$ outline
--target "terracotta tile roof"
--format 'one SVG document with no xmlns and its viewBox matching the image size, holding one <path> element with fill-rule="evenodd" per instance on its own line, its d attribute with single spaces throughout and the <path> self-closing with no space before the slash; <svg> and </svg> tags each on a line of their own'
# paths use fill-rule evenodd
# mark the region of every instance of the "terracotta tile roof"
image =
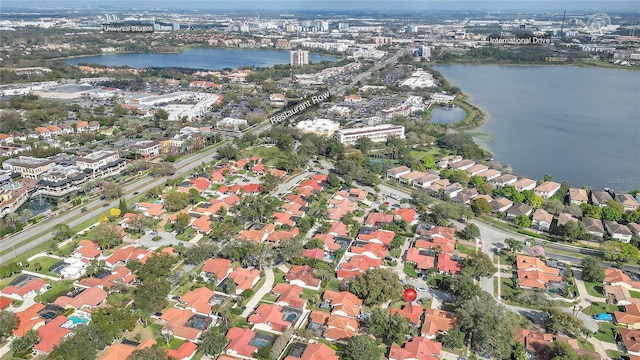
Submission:
<svg viewBox="0 0 640 360">
<path fill-rule="evenodd" d="M 198 231 L 200 231 L 206 234 L 207 234 L 212 230 L 211 226 L 212 224 L 210 220 L 209 221 L 209 216 L 203 215 L 194 221 L 191 225 L 193 227 Z"/>
<path fill-rule="evenodd" d="M 391 314 L 394 315 L 397 313 L 408 319 L 415 325 L 420 325 L 421 321 L 422 313 L 423 315 L 424 310 L 421 306 L 417 306 L 412 305 L 412 306 L 403 305 L 401 309 L 391 309 Z"/>
<path fill-rule="evenodd" d="M 339 360 L 335 350 L 322 343 L 318 343 L 314 344 L 309 344 L 300 358 L 292 356 L 287 356 L 284 360 L 298 360 L 296 359 L 305 360 Z"/>
<path fill-rule="evenodd" d="M 324 242 L 324 246 L 327 250 L 331 251 L 335 251 L 341 248 L 340 244 L 336 244 L 334 240 L 334 236 L 330 234 L 316 234 L 314 238 L 319 239 Z"/>
<path fill-rule="evenodd" d="M 97 245 L 97 244 L 90 240 L 81 240 L 78 244 L 78 248 L 73 253 L 78 254 L 83 257 L 92 259 L 100 256 L 102 252 Z"/>
<path fill-rule="evenodd" d="M 457 320 L 455 316 L 452 312 L 445 311 L 437 309 L 430 308 L 425 310 L 425 317 L 424 322 L 421 329 L 421 336 L 432 337 L 438 336 L 437 335 L 442 332 L 446 332 L 451 329 L 455 327 Z"/>
<path fill-rule="evenodd" d="M 9 298 L 4 297 L 0 297 L 0 310 L 3 310 L 10 306 L 12 304 L 13 300 Z"/>
<path fill-rule="evenodd" d="M 202 330 L 185 326 L 188 321 L 195 313 L 189 310 L 184 310 L 172 307 L 167 309 L 160 318 L 163 322 L 164 328 L 170 330 L 175 336 L 193 341 L 197 340 L 202 332 Z"/>
<path fill-rule="evenodd" d="M 123 266 L 121 266 L 102 279 L 94 277 L 85 278 L 79 281 L 79 284 L 88 287 L 100 286 L 106 289 L 110 289 L 115 284 L 122 284 L 129 285 L 136 278 L 129 269 Z"/>
<path fill-rule="evenodd" d="M 25 335 L 27 331 L 35 329 L 39 326 L 44 324 L 44 320 L 40 317 L 38 312 L 42 310 L 45 306 L 40 303 L 35 303 L 26 309 L 20 312 L 15 313 L 18 320 L 18 327 L 13 330 L 13 334 L 21 337 Z"/>
<path fill-rule="evenodd" d="M 256 334 L 255 332 L 249 329 L 244 329 L 233 327 L 227 332 L 226 336 L 230 341 L 226 348 L 227 350 L 227 354 L 232 355 L 236 354 L 246 358 L 252 358 L 252 356 L 258 349 L 258 348 L 249 344 Z"/>
<path fill-rule="evenodd" d="M 240 197 L 234 194 L 232 194 L 220 199 L 223 201 L 223 202 L 229 205 L 234 205 L 240 202 Z"/>
<path fill-rule="evenodd" d="M 388 252 L 387 248 L 383 244 L 375 243 L 371 242 L 373 243 L 368 243 L 361 246 L 360 247 L 356 246 L 352 246 L 350 252 L 354 254 L 364 255 L 374 259 L 383 259 L 387 256 Z"/>
<path fill-rule="evenodd" d="M 333 314 L 328 317 L 326 324 L 324 335 L 326 339 L 335 340 L 341 340 L 345 341 L 356 335 L 359 327 L 358 322 L 356 319 L 346 317 Z"/>
<path fill-rule="evenodd" d="M 390 246 L 396 234 L 392 231 L 382 229 L 378 229 L 368 234 L 362 233 L 358 234 L 358 240 L 365 241 L 381 243 L 388 247 Z"/>
<path fill-rule="evenodd" d="M 632 303 L 636 300 L 631 296 L 628 289 L 622 286 L 618 285 L 613 286 L 611 285 L 605 285 L 603 290 L 606 296 L 612 296 L 617 304 L 625 302 Z"/>
<path fill-rule="evenodd" d="M 441 343 L 432 341 L 424 337 L 415 337 L 409 342 L 407 342 L 403 348 L 392 346 L 389 353 L 389 360 L 436 360 L 440 358 L 442 347 Z"/>
<path fill-rule="evenodd" d="M 299 309 L 305 309 L 306 304 L 306 300 L 301 298 L 300 296 L 302 293 L 303 288 L 296 285 L 292 285 L 284 283 L 277 283 L 274 287 L 270 292 L 279 296 L 276 302 L 283 306 L 288 306 Z"/>
<path fill-rule="evenodd" d="M 215 274 L 217 280 L 221 281 L 225 278 L 231 273 L 232 269 L 232 264 L 231 260 L 219 258 L 215 259 L 208 259 L 203 266 L 202 271 L 208 273 Z"/>
<path fill-rule="evenodd" d="M 418 248 L 413 247 L 413 248 L 408 249 L 405 261 L 415 263 L 418 269 L 425 270 L 432 269 L 435 265 L 435 257 L 426 255 L 421 255 Z"/>
<path fill-rule="evenodd" d="M 186 341 L 181 344 L 179 348 L 175 350 L 171 349 L 166 350 L 167 357 L 172 357 L 179 360 L 186 359 L 184 358 L 190 359 L 194 355 L 197 350 L 197 345 L 190 341 Z"/>
<path fill-rule="evenodd" d="M 194 310 L 197 312 L 208 315 L 211 313 L 212 305 L 208 302 L 215 294 L 213 291 L 205 287 L 201 287 L 187 292 L 181 296 L 180 301 L 185 304 L 185 308 Z"/>
<path fill-rule="evenodd" d="M 536 354 L 539 359 L 548 359 L 550 355 L 550 351 L 553 340 L 553 335 L 551 334 L 525 329 L 518 329 L 516 333 L 516 340 L 524 345 L 525 349 Z"/>
<path fill-rule="evenodd" d="M 148 256 L 149 252 L 147 249 L 141 248 L 137 248 L 132 245 L 117 250 L 109 257 L 105 260 L 107 264 L 113 266 L 116 264 L 121 262 L 125 264 L 131 260 L 140 260 L 145 257 Z"/>
<path fill-rule="evenodd" d="M 101 288 L 96 286 L 86 289 L 79 294 L 72 298 L 65 296 L 61 296 L 57 298 L 54 302 L 54 304 L 59 306 L 64 307 L 70 306 L 76 309 L 81 309 L 86 307 L 91 308 L 96 307 L 106 299 L 107 293 Z"/>
<path fill-rule="evenodd" d="M 538 258 L 530 256 L 522 255 L 518 254 L 516 257 L 516 266 L 518 270 L 530 271 L 534 270 L 543 272 L 552 275 L 559 275 L 559 269 L 550 267 L 542 260 Z"/>
<path fill-rule="evenodd" d="M 369 269 L 375 268 L 379 268 L 382 264 L 382 259 L 373 259 L 369 257 L 361 255 L 356 255 L 352 257 L 346 262 L 343 262 L 340 267 L 337 271 L 337 277 L 343 279 L 349 279 L 353 278 L 359 274 Z"/>
<path fill-rule="evenodd" d="M 275 304 L 271 304 L 261 303 L 258 307 L 253 314 L 249 316 L 248 321 L 254 324 L 261 324 L 266 325 L 273 330 L 278 332 L 282 332 L 286 330 L 293 325 L 289 322 L 284 320 L 284 315 L 282 311 L 282 306 Z"/>
<path fill-rule="evenodd" d="M 309 316 L 310 322 L 322 325 L 326 325 L 327 322 L 331 314 L 323 311 L 312 311 Z"/>
<path fill-rule="evenodd" d="M 603 281 L 604 283 L 613 284 L 620 284 L 620 285 L 624 284 L 625 287 L 629 288 L 640 289 L 640 282 L 633 281 L 630 277 L 621 270 L 616 268 L 605 268 L 605 277 Z"/>
<path fill-rule="evenodd" d="M 237 291 L 243 291 L 249 289 L 253 286 L 254 282 L 260 277 L 260 272 L 256 269 L 247 269 L 239 267 L 232 271 L 229 276 L 230 279 L 233 279 L 237 286 L 236 287 Z"/>
<path fill-rule="evenodd" d="M 208 189 L 211 184 L 209 180 L 205 178 L 199 177 L 200 178 L 190 180 L 191 183 L 201 192 L 207 189 Z"/>
<path fill-rule="evenodd" d="M 387 214 L 376 212 L 371 212 L 367 217 L 365 223 L 365 225 L 375 226 L 379 226 L 383 224 L 389 224 L 393 222 L 393 215 L 391 214 Z"/>
<path fill-rule="evenodd" d="M 333 222 L 328 232 L 328 233 L 333 235 L 336 236 L 347 236 L 350 234 L 347 230 L 347 225 L 342 222 Z"/>
<path fill-rule="evenodd" d="M 428 240 L 424 240 L 419 238 L 415 241 L 414 246 L 415 248 L 422 249 L 438 250 L 444 253 L 453 253 L 455 250 L 455 240 L 437 237 L 432 238 L 434 239 Z"/>
<path fill-rule="evenodd" d="M 50 285 L 50 283 L 40 278 L 33 278 L 32 280 L 25 284 L 19 287 L 12 285 L 7 286 L 2 289 L 1 293 L 11 297 L 12 296 L 17 296 L 21 298 L 33 291 L 39 292 L 43 290 Z"/>
<path fill-rule="evenodd" d="M 319 286 L 321 282 L 321 279 L 316 278 L 312 268 L 308 265 L 293 265 L 285 276 L 285 280 L 291 282 L 295 281 L 299 281 L 305 284 L 310 287 L 314 288 Z"/>
<path fill-rule="evenodd" d="M 625 324 L 630 325 L 635 328 L 640 322 L 640 304 L 635 303 L 630 305 L 626 305 L 624 308 L 624 312 L 616 311 L 614 314 L 615 322 L 619 324 Z"/>
<path fill-rule="evenodd" d="M 620 336 L 621 334 L 622 341 L 628 352 L 640 353 L 640 330 L 634 330 L 623 328 L 619 328 Z"/>
<path fill-rule="evenodd" d="M 362 300 L 358 298 L 353 294 L 347 291 L 339 292 L 328 290 L 323 294 L 323 301 L 327 301 L 330 302 L 332 308 L 332 312 L 341 313 L 347 316 L 351 317 L 355 317 L 359 315 L 363 304 Z"/>
<path fill-rule="evenodd" d="M 33 349 L 40 352 L 49 353 L 57 345 L 61 342 L 63 338 L 72 332 L 71 330 L 61 327 L 68 319 L 64 316 L 60 315 L 53 319 L 43 326 L 39 327 L 37 330 L 40 341 Z"/>
<path fill-rule="evenodd" d="M 411 223 L 416 220 L 418 214 L 414 209 L 410 208 L 403 208 L 393 211 L 394 215 L 397 215 L 401 217 L 401 218 L 409 223 Z"/>
<path fill-rule="evenodd" d="M 523 287 L 533 288 L 546 289 L 547 285 L 552 281 L 560 281 L 563 279 L 559 276 L 555 276 L 543 272 L 537 271 L 518 271 L 518 278 L 520 286 Z"/>
<path fill-rule="evenodd" d="M 323 260 L 325 256 L 324 250 L 323 250 L 319 248 L 316 248 L 312 249 L 307 249 L 303 250 L 302 255 L 302 257 L 307 258 L 314 259 Z"/>
<path fill-rule="evenodd" d="M 437 271 L 452 274 L 459 274 L 462 269 L 462 264 L 452 259 L 450 254 L 446 253 L 440 253 L 438 256 L 437 267 Z"/>
<path fill-rule="evenodd" d="M 278 243 L 282 241 L 290 240 L 299 235 L 299 228 L 295 227 L 288 230 L 282 230 L 274 231 L 270 233 L 269 234 L 265 240 L 271 242 Z"/>
</svg>

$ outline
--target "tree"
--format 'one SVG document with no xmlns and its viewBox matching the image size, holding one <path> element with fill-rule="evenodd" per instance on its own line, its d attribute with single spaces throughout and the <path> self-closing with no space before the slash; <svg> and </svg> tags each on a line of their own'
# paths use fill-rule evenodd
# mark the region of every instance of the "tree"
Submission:
<svg viewBox="0 0 640 360">
<path fill-rule="evenodd" d="M 603 220 L 618 221 L 622 218 L 622 215 L 623 211 L 620 211 L 618 207 L 614 205 L 621 205 L 614 201 L 610 201 L 607 205 L 607 206 L 602 209 L 602 218 Z"/>
<path fill-rule="evenodd" d="M 167 295 L 169 294 L 171 287 L 169 281 L 163 278 L 158 279 L 148 279 L 136 287 L 133 294 L 135 295 L 133 304 L 135 308 L 141 309 L 150 313 L 154 313 L 163 309 L 168 304 Z"/>
<path fill-rule="evenodd" d="M 527 228 L 531 226 L 532 222 L 530 218 L 526 215 L 525 214 L 521 214 L 514 218 L 514 224 L 520 227 Z"/>
<path fill-rule="evenodd" d="M 110 249 L 120 245 L 123 241 L 122 237 L 117 228 L 115 224 L 99 224 L 94 230 L 94 236 L 98 245 L 102 249 Z"/>
<path fill-rule="evenodd" d="M 339 187 L 341 184 L 341 182 L 339 178 L 336 174 L 332 173 L 329 173 L 327 176 L 327 183 L 332 187 Z"/>
<path fill-rule="evenodd" d="M 181 192 L 174 192 L 167 195 L 165 199 L 164 205 L 167 210 L 171 212 L 175 212 L 180 210 L 184 208 L 188 205 L 190 200 L 189 198 L 189 194 Z"/>
<path fill-rule="evenodd" d="M 268 194 L 270 193 L 277 188 L 277 187 L 281 182 L 280 178 L 277 177 L 270 172 L 267 172 L 262 178 L 262 193 L 264 194 Z"/>
<path fill-rule="evenodd" d="M 27 222 L 33 216 L 33 212 L 27 208 L 26 208 L 22 210 L 21 210 L 19 214 L 20 218 L 23 222 Z"/>
<path fill-rule="evenodd" d="M 476 216 L 478 216 L 491 213 L 492 208 L 491 207 L 491 206 L 487 200 L 483 198 L 473 199 L 470 206 Z"/>
<path fill-rule="evenodd" d="M 174 224 L 175 230 L 179 233 L 183 232 L 189 225 L 191 221 L 191 217 L 188 213 L 182 212 L 178 214 L 177 214 L 175 223 Z"/>
<path fill-rule="evenodd" d="M 390 300 L 400 299 L 403 291 L 398 275 L 390 269 L 376 268 L 378 269 L 370 269 L 363 273 L 358 275 L 350 284 L 350 291 L 364 301 L 364 304 L 368 306 L 381 304 Z"/>
<path fill-rule="evenodd" d="M 154 108 L 152 112 L 153 112 L 154 118 L 157 121 L 163 121 L 168 119 L 169 115 L 167 111 L 163 109 L 159 108 Z"/>
<path fill-rule="evenodd" d="M 562 237 L 564 241 L 583 240 L 590 240 L 593 236 L 588 230 L 583 222 L 571 220 L 566 223 L 562 225 L 556 226 L 551 232 Z"/>
<path fill-rule="evenodd" d="M 425 168 L 428 169 L 432 169 L 436 167 L 436 164 L 434 159 L 433 156 L 429 155 L 425 155 L 420 161 Z"/>
<path fill-rule="evenodd" d="M 572 313 L 566 312 L 559 308 L 554 307 L 545 309 L 546 318 L 545 325 L 546 331 L 553 334 L 564 334 L 576 337 L 580 335 L 584 330 L 582 322 L 576 317 Z"/>
<path fill-rule="evenodd" d="M 576 352 L 571 346 L 568 342 L 562 341 L 554 341 L 551 346 L 549 355 L 551 360 L 576 360 L 577 356 Z"/>
<path fill-rule="evenodd" d="M 122 198 L 121 197 L 119 203 L 118 208 L 120 209 L 120 213 L 122 214 L 126 214 L 129 210 L 126 201 L 126 199 Z"/>
<path fill-rule="evenodd" d="M 4 310 L 0 311 L 0 339 L 3 339 L 10 335 L 14 329 L 18 326 L 18 319 L 16 315 L 12 312 Z"/>
<path fill-rule="evenodd" d="M 15 227 L 19 222 L 20 224 L 21 219 L 20 215 L 17 213 L 14 212 L 7 214 L 4 218 L 5 223 L 9 226 L 12 227 L 16 228 Z"/>
<path fill-rule="evenodd" d="M 469 255 L 465 260 L 465 269 L 467 269 L 476 277 L 491 277 L 498 271 L 490 257 L 484 252 L 479 251 Z"/>
<path fill-rule="evenodd" d="M 79 326 L 74 334 L 64 338 L 59 344 L 55 346 L 51 353 L 49 354 L 48 359 L 53 360 L 82 359 L 83 360 L 92 360 L 96 359 L 96 349 L 89 336 L 88 326 Z"/>
<path fill-rule="evenodd" d="M 514 252 L 518 252 L 518 251 L 522 250 L 523 246 L 522 242 L 512 238 L 508 238 L 504 240 L 506 241 L 505 242 L 510 249 Z"/>
<path fill-rule="evenodd" d="M 383 354 L 382 349 L 377 345 L 375 340 L 369 336 L 365 335 L 358 335 L 351 338 L 348 343 L 344 346 L 340 355 L 340 359 L 345 360 L 360 360 L 365 359 L 376 360 L 380 359 Z"/>
<path fill-rule="evenodd" d="M 287 240 L 281 241 L 278 247 L 278 250 L 282 259 L 282 261 L 286 262 L 290 262 L 293 258 L 298 257 L 301 255 L 303 249 L 302 242 L 300 236 L 295 237 Z"/>
<path fill-rule="evenodd" d="M 166 351 L 160 347 L 156 346 L 149 347 L 135 350 L 127 357 L 127 360 L 167 360 L 167 355 Z M 168 359 L 175 359 L 175 356 Z"/>
<path fill-rule="evenodd" d="M 119 208 L 112 208 L 111 207 L 110 212 L 111 217 L 117 218 L 118 217 L 121 215 L 121 212 Z"/>
<path fill-rule="evenodd" d="M 30 330 L 26 332 L 24 336 L 15 338 L 11 343 L 10 347 L 13 352 L 17 354 L 25 353 L 30 351 L 34 345 L 38 343 L 39 339 L 37 332 L 34 330 Z"/>
<path fill-rule="evenodd" d="M 237 160 L 240 156 L 240 151 L 236 148 L 230 144 L 229 144 L 218 148 L 217 152 L 220 157 L 224 159 L 233 160 Z"/>
<path fill-rule="evenodd" d="M 158 177 L 169 176 L 175 173 L 176 169 L 174 165 L 169 162 L 164 161 L 160 163 L 152 165 L 150 169 L 150 174 L 155 177 Z"/>
<path fill-rule="evenodd" d="M 366 156 L 374 145 L 373 141 L 370 139 L 366 137 L 362 137 L 358 139 L 357 139 L 355 144 L 355 148 L 359 150 L 362 154 Z"/>
<path fill-rule="evenodd" d="M 444 347 L 455 349 L 461 349 L 464 345 L 464 341 L 465 335 L 459 329 L 455 328 L 447 331 L 447 333 L 443 335 L 438 335 L 438 341 L 440 341 Z"/>
<path fill-rule="evenodd" d="M 549 212 L 553 214 L 557 214 L 561 212 L 563 209 L 563 204 L 560 200 L 553 198 L 552 198 L 545 200 L 543 208 Z"/>
<path fill-rule="evenodd" d="M 534 191 L 532 190 L 525 190 L 521 192 L 524 197 L 524 203 L 530 206 L 535 209 L 542 207 L 544 200 L 539 196 L 535 195 Z"/>
<path fill-rule="evenodd" d="M 588 256 L 581 260 L 582 272 L 582 277 L 584 281 L 600 283 L 604 280 L 604 269 L 596 258 Z"/>
<path fill-rule="evenodd" d="M 602 208 L 599 206 L 591 204 L 585 203 L 579 205 L 583 213 L 583 216 L 595 219 L 601 219 L 602 215 Z"/>
<path fill-rule="evenodd" d="M 467 273 L 464 272 L 456 277 L 448 275 L 444 276 L 438 287 L 444 291 L 451 293 L 455 297 L 457 302 L 461 302 L 474 297 L 478 295 L 481 291 L 480 287 L 476 285 L 473 278 Z"/>
<path fill-rule="evenodd" d="M 109 182 L 104 185 L 102 191 L 102 196 L 109 200 L 115 199 L 123 196 L 123 190 L 122 186 L 115 182 Z"/>
<path fill-rule="evenodd" d="M 517 317 L 503 306 L 497 302 L 487 292 L 480 292 L 478 295 L 461 302 L 457 302 L 456 314 L 459 322 L 459 328 L 465 335 L 474 350 L 481 353 L 486 356 L 500 358 L 506 357 L 511 353 L 511 349 L 515 336 L 515 330 L 518 325 Z"/>
<path fill-rule="evenodd" d="M 463 230 L 459 232 L 460 237 L 466 240 L 472 240 L 476 238 L 480 237 L 480 231 L 476 224 L 468 224 Z"/>
<path fill-rule="evenodd" d="M 406 341 L 408 336 L 415 335 L 415 328 L 408 318 L 398 313 L 391 315 L 388 311 L 377 308 L 375 308 L 365 322 L 365 325 L 370 333 L 378 338 L 382 339 L 385 344 L 389 346 L 394 343 L 402 344 Z"/>
<path fill-rule="evenodd" d="M 52 229 L 52 234 L 55 241 L 60 241 L 73 237 L 76 233 L 71 229 L 69 225 L 60 223 L 61 224 L 56 224 Z"/>
</svg>

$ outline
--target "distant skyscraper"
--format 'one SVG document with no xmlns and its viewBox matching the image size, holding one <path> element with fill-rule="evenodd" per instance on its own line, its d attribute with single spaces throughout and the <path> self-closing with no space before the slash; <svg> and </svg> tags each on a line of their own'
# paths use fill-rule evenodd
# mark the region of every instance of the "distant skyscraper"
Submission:
<svg viewBox="0 0 640 360">
<path fill-rule="evenodd" d="M 431 49 L 429 46 L 421 45 L 418 50 L 418 55 L 421 57 L 426 58 L 430 58 L 431 54 Z"/>
<path fill-rule="evenodd" d="M 290 65 L 293 66 L 300 66 L 309 64 L 309 52 L 304 50 L 296 50 L 290 52 Z"/>
</svg>

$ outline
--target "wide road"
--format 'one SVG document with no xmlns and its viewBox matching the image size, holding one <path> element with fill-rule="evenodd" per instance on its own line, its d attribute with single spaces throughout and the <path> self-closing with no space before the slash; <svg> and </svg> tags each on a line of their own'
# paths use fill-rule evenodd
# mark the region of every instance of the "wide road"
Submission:
<svg viewBox="0 0 640 360">
<path fill-rule="evenodd" d="M 7 238 L 0 240 L 0 251 L 4 252 L 9 251 L 7 254 L 0 256 L 0 264 L 3 264 L 28 251 L 52 239 L 51 228 L 57 224 L 67 224 L 72 228 L 79 225 L 95 216 L 99 213 L 113 207 L 117 207 L 119 202 L 119 198 L 108 203 L 109 206 L 102 206 L 108 202 L 97 200 L 86 205 L 88 212 L 82 213 L 79 207 L 58 217 L 48 220 L 39 222 L 35 225 L 28 227 L 22 231 Z M 174 164 L 176 171 L 175 176 L 180 176 L 203 164 L 203 163 L 212 161 L 212 155 L 216 153 L 216 147 L 203 152 L 187 157 L 179 161 Z M 147 177 L 124 187 L 124 198 L 130 200 L 134 197 L 133 192 L 137 191 L 142 192 L 165 183 L 168 178 L 164 177 L 157 178 Z"/>
</svg>

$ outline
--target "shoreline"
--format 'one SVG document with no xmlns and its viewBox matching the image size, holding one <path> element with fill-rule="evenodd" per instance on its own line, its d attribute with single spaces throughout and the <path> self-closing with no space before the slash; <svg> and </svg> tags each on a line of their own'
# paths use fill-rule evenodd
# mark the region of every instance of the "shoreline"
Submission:
<svg viewBox="0 0 640 360">
<path fill-rule="evenodd" d="M 525 67 L 572 67 L 570 66 L 579 67 L 591 67 L 612 69 L 640 71 L 640 66 L 626 66 L 608 63 L 609 62 L 595 63 L 591 62 L 599 60 L 586 60 L 587 62 L 581 60 L 575 63 L 511 63 L 507 62 L 503 63 L 492 61 L 480 61 L 443 62 L 432 62 L 431 65 L 442 66 L 462 65 L 479 66 L 502 66 Z"/>
</svg>

